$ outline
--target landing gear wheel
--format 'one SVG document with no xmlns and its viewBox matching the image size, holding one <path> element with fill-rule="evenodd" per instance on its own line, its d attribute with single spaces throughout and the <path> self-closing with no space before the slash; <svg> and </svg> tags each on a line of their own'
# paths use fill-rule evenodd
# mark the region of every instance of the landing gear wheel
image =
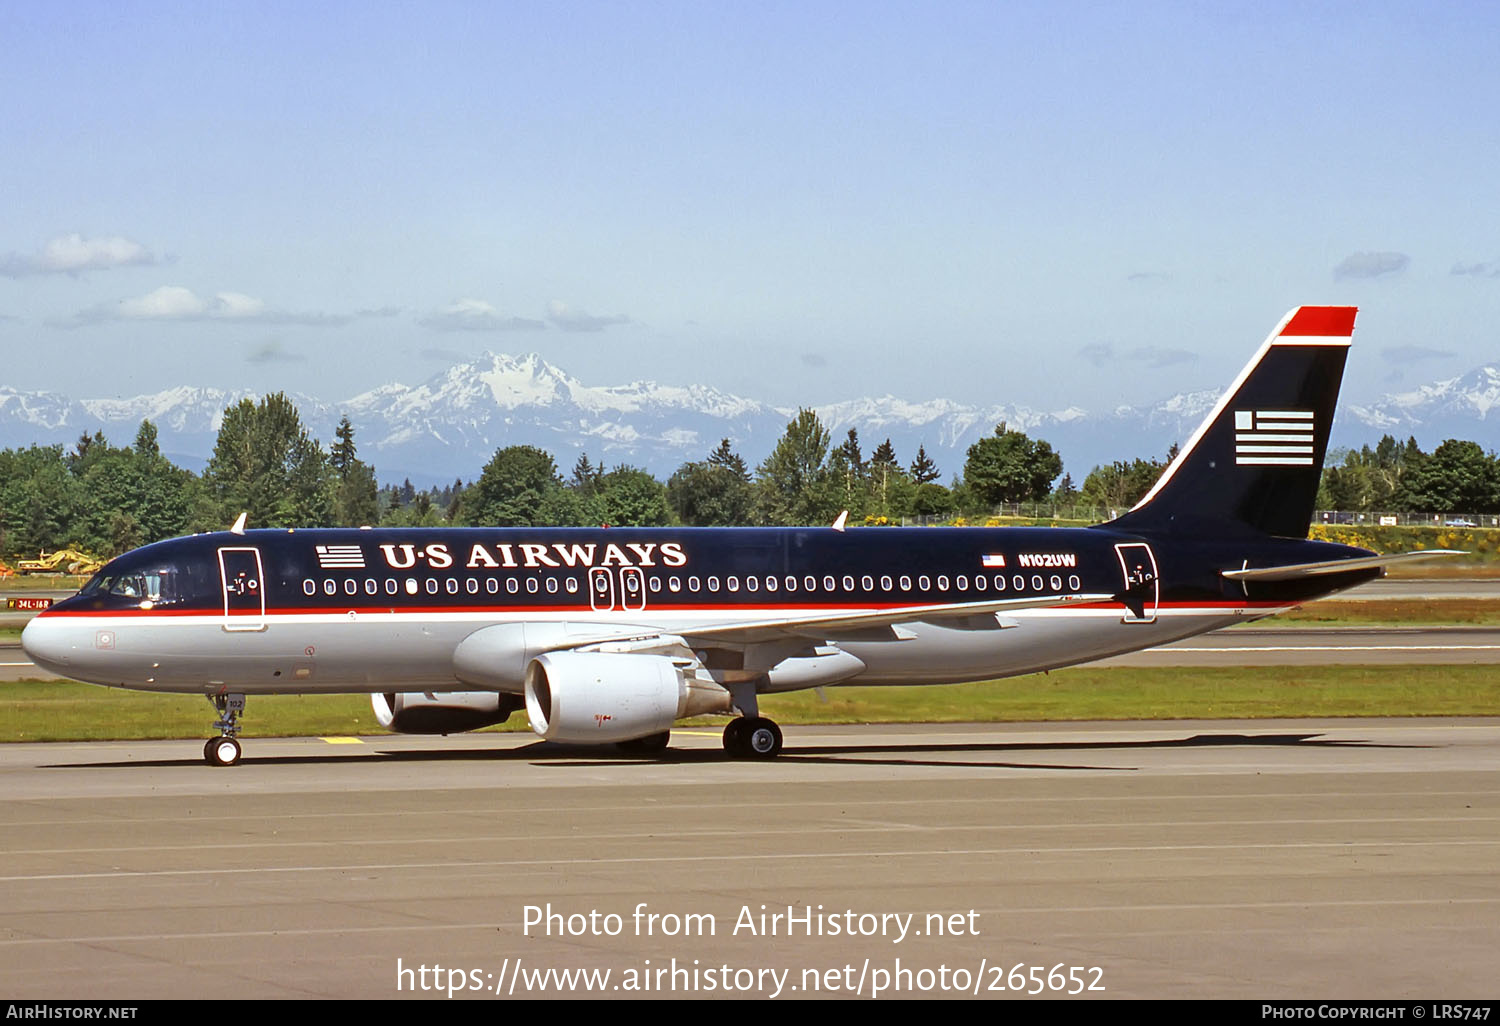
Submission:
<svg viewBox="0 0 1500 1026">
<path fill-rule="evenodd" d="M 237 764 L 241 756 L 241 747 L 238 741 L 230 736 L 224 736 L 212 739 L 205 745 L 205 759 L 210 765 L 221 766 L 231 766 Z"/>
<path fill-rule="evenodd" d="M 763 759 L 774 758 L 782 750 L 783 738 L 779 726 L 772 720 L 762 717 L 743 717 L 730 721 L 724 732 L 724 747 L 734 758 Z"/>
<path fill-rule="evenodd" d="M 747 721 L 743 718 L 736 717 L 726 724 L 723 734 L 723 746 L 730 755 L 737 758 L 743 756 L 743 746 L 742 739 Z"/>
<path fill-rule="evenodd" d="M 749 721 L 744 729 L 740 742 L 746 757 L 756 759 L 771 759 L 779 754 L 783 745 L 783 735 L 778 725 L 770 719 L 759 717 Z"/>
<path fill-rule="evenodd" d="M 245 710 L 246 696 L 240 693 L 220 693 L 207 696 L 219 714 L 213 725 L 222 733 L 204 745 L 204 759 L 210 766 L 231 766 L 237 764 L 241 756 L 241 747 L 235 736 L 239 733 L 239 719 Z"/>
<path fill-rule="evenodd" d="M 670 731 L 663 731 L 658 733 L 624 741 L 617 742 L 617 747 L 620 751 L 632 754 L 655 754 L 666 750 L 670 741 Z"/>
</svg>

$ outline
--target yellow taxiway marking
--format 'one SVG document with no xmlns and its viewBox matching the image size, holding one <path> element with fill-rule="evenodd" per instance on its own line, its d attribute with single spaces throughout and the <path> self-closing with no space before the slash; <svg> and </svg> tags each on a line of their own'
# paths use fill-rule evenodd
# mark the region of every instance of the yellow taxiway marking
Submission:
<svg viewBox="0 0 1500 1026">
<path fill-rule="evenodd" d="M 330 744 L 361 744 L 365 743 L 361 739 L 353 737 L 323 737 L 319 739 Z"/>
</svg>

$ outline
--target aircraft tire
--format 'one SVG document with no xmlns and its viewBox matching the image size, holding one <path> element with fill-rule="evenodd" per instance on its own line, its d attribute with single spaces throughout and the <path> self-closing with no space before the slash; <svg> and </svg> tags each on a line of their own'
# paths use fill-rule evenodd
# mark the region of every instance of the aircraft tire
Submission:
<svg viewBox="0 0 1500 1026">
<path fill-rule="evenodd" d="M 205 759 L 210 765 L 219 766 L 234 766 L 240 761 L 241 753 L 241 746 L 235 738 L 228 736 L 223 736 L 209 740 L 205 746 Z"/>
<path fill-rule="evenodd" d="M 737 716 L 726 724 L 723 734 L 723 745 L 727 753 L 733 758 L 741 758 L 746 756 L 743 740 L 747 719 Z"/>
<path fill-rule="evenodd" d="M 739 739 L 742 757 L 753 759 L 773 759 L 779 754 L 783 746 L 783 736 L 780 728 L 774 721 L 763 717 L 756 717 L 746 722 Z"/>
</svg>

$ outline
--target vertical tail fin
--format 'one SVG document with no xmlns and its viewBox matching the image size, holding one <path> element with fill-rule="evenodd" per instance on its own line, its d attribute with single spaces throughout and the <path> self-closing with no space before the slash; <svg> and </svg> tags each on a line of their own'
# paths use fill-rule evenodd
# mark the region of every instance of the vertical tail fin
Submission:
<svg viewBox="0 0 1500 1026">
<path fill-rule="evenodd" d="M 1285 317 L 1145 497 L 1112 525 L 1134 531 L 1184 533 L 1221 532 L 1236 525 L 1271 535 L 1304 538 L 1309 527 L 1356 312 L 1354 307 L 1302 306 Z"/>
</svg>

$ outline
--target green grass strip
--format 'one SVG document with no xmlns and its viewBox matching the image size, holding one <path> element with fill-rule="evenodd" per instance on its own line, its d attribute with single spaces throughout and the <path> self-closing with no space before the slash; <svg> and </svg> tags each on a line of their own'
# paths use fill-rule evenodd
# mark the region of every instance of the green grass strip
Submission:
<svg viewBox="0 0 1500 1026">
<path fill-rule="evenodd" d="M 1208 668 L 1081 668 L 980 683 L 925 687 L 826 688 L 826 702 L 813 692 L 766 696 L 761 711 L 784 724 L 907 722 L 1020 722 L 1202 718 L 1473 716 L 1500 715 L 1500 676 L 1492 666 L 1460 666 Z M 58 681 L 26 681 L 0 685 L 0 741 L 202 738 L 212 734 L 213 707 L 201 697 L 150 694 Z M 362 695 L 250 697 L 243 722 L 245 737 L 379 734 L 368 697 Z M 525 730 L 525 716 L 517 713 L 502 730 Z M 701 718 L 700 724 L 723 723 L 722 718 Z"/>
</svg>

